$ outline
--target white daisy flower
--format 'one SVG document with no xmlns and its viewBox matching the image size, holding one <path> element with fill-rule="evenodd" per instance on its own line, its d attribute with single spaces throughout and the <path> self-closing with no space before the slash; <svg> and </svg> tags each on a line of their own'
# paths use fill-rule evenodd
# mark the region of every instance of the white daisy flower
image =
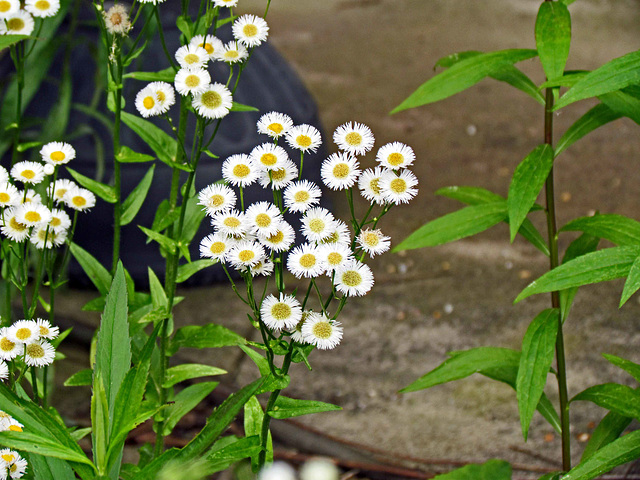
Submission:
<svg viewBox="0 0 640 480">
<path fill-rule="evenodd" d="M 0 449 L 0 458 L 7 464 L 11 464 L 18 460 L 20 456 L 17 452 L 7 448 L 3 449 Z"/>
<path fill-rule="evenodd" d="M 239 236 L 244 234 L 249 230 L 250 226 L 244 213 L 234 209 L 232 209 L 227 211 L 215 213 L 212 217 L 211 224 L 217 231 L 227 236 Z"/>
<path fill-rule="evenodd" d="M 302 180 L 288 185 L 284 191 L 284 202 L 286 207 L 293 212 L 305 212 L 314 205 L 317 205 L 321 196 L 321 190 L 316 184 L 307 180 Z"/>
<path fill-rule="evenodd" d="M 16 163 L 11 169 L 11 177 L 18 181 L 28 184 L 38 184 L 44 179 L 45 175 L 42 164 L 30 161 L 22 161 Z"/>
<path fill-rule="evenodd" d="M 18 221 L 15 212 L 15 208 L 12 207 L 5 210 L 2 215 L 2 225 L 0 229 L 3 235 L 14 241 L 19 242 L 26 240 L 29 236 L 29 227 Z"/>
<path fill-rule="evenodd" d="M 380 189 L 385 202 L 397 205 L 403 203 L 407 203 L 418 193 L 418 189 L 415 188 L 418 183 L 417 177 L 409 170 L 403 170 L 397 175 L 392 171 L 389 170 L 382 175 L 380 182 Z"/>
<path fill-rule="evenodd" d="M 286 151 L 281 147 L 268 142 L 254 147 L 249 156 L 257 167 L 262 170 L 269 170 L 279 168 L 285 164 L 289 157 Z"/>
<path fill-rule="evenodd" d="M 302 124 L 293 127 L 286 133 L 285 137 L 287 142 L 292 148 L 305 152 L 310 151 L 315 152 L 321 144 L 322 140 L 320 132 L 313 126 L 306 124 Z"/>
<path fill-rule="evenodd" d="M 86 211 L 95 206 L 96 202 L 95 194 L 85 188 L 77 187 L 67 191 L 62 199 L 68 207 L 78 211 Z"/>
<path fill-rule="evenodd" d="M 202 240 L 200 244 L 200 257 L 211 258 L 224 263 L 226 254 L 235 243 L 225 235 L 220 233 L 211 234 L 204 238 Z"/>
<path fill-rule="evenodd" d="M 236 19 L 232 27 L 232 31 L 235 38 L 247 47 L 255 47 L 267 40 L 269 28 L 266 21 L 262 18 L 254 15 L 246 14 Z"/>
<path fill-rule="evenodd" d="M 59 179 L 55 181 L 50 194 L 58 204 L 60 203 L 64 203 L 64 198 L 66 193 L 70 190 L 76 188 L 80 187 L 72 181 L 65 179 Z"/>
<path fill-rule="evenodd" d="M 51 221 L 51 213 L 45 205 L 31 202 L 27 202 L 16 206 L 14 211 L 17 221 L 29 227 L 40 225 L 45 225 Z"/>
<path fill-rule="evenodd" d="M 294 331 L 292 333 L 291 337 L 294 341 L 302 344 L 306 344 L 308 343 L 302 334 L 302 327 L 308 319 L 319 317 L 320 319 L 321 315 L 311 310 L 303 310 L 301 319 L 296 326 Z"/>
<path fill-rule="evenodd" d="M 363 124 L 355 122 L 347 122 L 336 129 L 333 135 L 333 139 L 339 149 L 350 153 L 354 155 L 363 155 L 372 149 L 375 141 L 374 135 L 369 127 Z"/>
<path fill-rule="evenodd" d="M 302 234 L 310 241 L 319 242 L 328 237 L 335 230 L 335 219 L 329 210 L 321 207 L 315 207 L 307 210 L 301 219 L 302 225 Z"/>
<path fill-rule="evenodd" d="M 54 165 L 59 165 L 68 163 L 76 157 L 76 151 L 70 144 L 63 142 L 49 142 L 43 146 L 39 152 L 44 162 Z"/>
<path fill-rule="evenodd" d="M 7 361 L 14 359 L 17 355 L 21 354 L 23 350 L 21 342 L 12 341 L 9 335 L 7 326 L 2 328 L 0 328 L 0 359 Z M 3 430 L 0 425 L 0 431 L 4 431 Z M 1 416 L 0 419 L 1 422 Z"/>
<path fill-rule="evenodd" d="M 347 261 L 353 260 L 353 253 L 351 249 L 348 245 L 340 244 L 333 244 L 329 245 L 324 245 L 320 247 L 321 257 L 325 263 L 327 270 L 327 275 L 330 275 L 335 270 L 344 266 Z"/>
<path fill-rule="evenodd" d="M 156 91 L 147 85 L 137 93 L 135 100 L 135 106 L 142 117 L 146 118 L 160 114 L 160 104 L 157 97 Z"/>
<path fill-rule="evenodd" d="M 0 380 L 6 380 L 9 376 L 9 370 L 8 366 L 4 361 L 0 361 Z M 1 454 L 0 452 L 0 456 L 1 458 Z"/>
<path fill-rule="evenodd" d="M 31 189 L 27 189 L 26 192 L 21 192 L 22 203 L 34 203 L 41 204 L 42 202 L 41 196 L 35 190 Z"/>
<path fill-rule="evenodd" d="M 155 92 L 157 104 L 158 114 L 162 114 L 168 111 L 170 107 L 175 104 L 175 93 L 174 89 L 172 85 L 166 82 L 156 81 L 158 82 L 153 82 L 148 85 L 147 88 L 154 92 Z"/>
<path fill-rule="evenodd" d="M 258 177 L 258 170 L 255 164 L 247 154 L 234 154 L 225 160 L 222 165 L 222 175 L 225 180 L 235 186 L 245 187 L 253 183 Z"/>
<path fill-rule="evenodd" d="M 4 183 L 9 181 L 9 172 L 4 167 L 0 166 L 0 183 Z"/>
<path fill-rule="evenodd" d="M 287 114 L 276 112 L 270 112 L 261 116 L 257 123 L 257 129 L 258 133 L 267 135 L 275 139 L 276 139 L 285 134 L 293 125 L 293 121 Z"/>
<path fill-rule="evenodd" d="M 362 196 L 370 202 L 382 205 L 385 201 L 382 195 L 382 191 L 380 189 L 380 180 L 384 172 L 384 170 L 380 167 L 376 167 L 373 169 L 368 169 L 363 171 L 358 181 L 358 185 Z"/>
<path fill-rule="evenodd" d="M 211 119 L 217 119 L 226 116 L 229 112 L 233 104 L 232 94 L 225 85 L 219 83 L 215 83 L 207 86 L 200 93 L 194 93 L 192 105 L 199 115 Z"/>
<path fill-rule="evenodd" d="M 52 217 L 49 223 L 50 228 L 56 233 L 60 233 L 66 231 L 70 228 L 71 224 L 71 220 L 68 214 L 63 210 L 54 208 L 51 212 Z"/>
<path fill-rule="evenodd" d="M 372 271 L 367 265 L 356 260 L 347 261 L 344 266 L 336 270 L 334 280 L 336 289 L 348 297 L 355 296 L 361 296 L 369 292 L 373 285 L 374 281 Z"/>
<path fill-rule="evenodd" d="M 9 18 L 13 15 L 20 10 L 20 0 L 0 0 L 0 20 L 2 19 Z"/>
<path fill-rule="evenodd" d="M 406 168 L 412 165 L 415 160 L 415 154 L 412 148 L 407 145 L 400 142 L 393 142 L 384 145 L 377 151 L 376 159 L 380 164 L 382 166 L 393 170 Z"/>
<path fill-rule="evenodd" d="M 30 320 L 20 320 L 15 322 L 8 328 L 7 333 L 8 337 L 12 342 L 25 344 L 37 341 L 40 337 L 40 331 L 36 321 Z"/>
<path fill-rule="evenodd" d="M 52 326 L 48 320 L 40 318 L 35 319 L 37 326 L 39 330 L 39 334 L 40 338 L 51 340 L 55 339 L 59 334 L 59 328 L 56 326 Z"/>
<path fill-rule="evenodd" d="M 321 177 L 326 186 L 334 190 L 340 190 L 352 187 L 356 182 L 361 172 L 359 169 L 359 164 L 356 158 L 345 152 L 339 152 L 331 155 L 323 161 L 321 168 Z"/>
<path fill-rule="evenodd" d="M 8 466 L 8 471 L 11 478 L 15 479 L 23 477 L 26 471 L 28 465 L 27 460 L 19 456 L 18 455 L 18 459 Z"/>
<path fill-rule="evenodd" d="M 199 69 L 206 68 L 206 65 L 209 59 L 209 54 L 206 49 L 200 46 L 191 43 L 182 46 L 175 52 L 175 57 L 180 67 L 190 69 Z"/>
<path fill-rule="evenodd" d="M 371 257 L 386 252 L 390 247 L 390 237 L 383 235 L 379 229 L 372 230 L 370 229 L 366 229 L 361 231 L 357 238 L 357 244 Z"/>
<path fill-rule="evenodd" d="M 5 17 L 4 21 L 0 22 L 0 35 L 8 34 L 9 35 L 29 35 L 33 32 L 35 24 L 32 15 L 24 10 L 19 10 L 14 13 Z"/>
<path fill-rule="evenodd" d="M 208 215 L 212 215 L 218 212 L 226 211 L 235 207 L 237 198 L 235 192 L 228 186 L 221 184 L 211 184 L 200 191 L 198 195 L 199 200 L 198 204 L 204 206 Z"/>
<path fill-rule="evenodd" d="M 261 261 L 265 259 L 266 255 L 263 247 L 258 242 L 241 241 L 230 249 L 226 257 L 227 261 L 237 269 L 244 270 L 256 265 Z"/>
<path fill-rule="evenodd" d="M 269 170 L 263 170 L 259 176 L 259 181 L 262 187 L 266 188 L 270 185 L 273 190 L 280 190 L 290 184 L 295 179 L 298 177 L 298 169 L 296 164 L 288 159 L 281 165 Z"/>
<path fill-rule="evenodd" d="M 291 225 L 282 219 L 279 225 L 277 231 L 271 235 L 266 236 L 258 235 L 258 241 L 271 250 L 277 252 L 288 251 L 295 239 L 295 231 Z"/>
<path fill-rule="evenodd" d="M 112 34 L 123 35 L 121 36 L 127 35 L 132 26 L 129 18 L 128 11 L 122 4 L 115 4 L 102 14 L 104 19 L 106 30 Z"/>
<path fill-rule="evenodd" d="M 340 220 L 336 219 L 335 226 L 327 237 L 320 241 L 320 244 L 325 245 L 344 245 L 349 246 L 351 243 L 351 237 L 350 233 L 349 228 L 346 223 Z"/>
<path fill-rule="evenodd" d="M 209 59 L 213 61 L 217 59 L 216 56 L 223 48 L 224 46 L 223 42 L 218 38 L 212 35 L 206 35 L 206 37 L 202 35 L 195 35 L 191 40 L 189 44 L 201 47 L 205 49 L 208 55 Z"/>
<path fill-rule="evenodd" d="M 280 293 L 279 298 L 272 295 L 267 296 L 262 303 L 260 311 L 262 322 L 273 331 L 278 332 L 284 329 L 287 330 L 294 328 L 302 317 L 302 309 L 297 299 L 293 296 Z"/>
<path fill-rule="evenodd" d="M 219 60 L 231 64 L 237 63 L 242 61 L 248 58 L 248 52 L 246 48 L 242 43 L 235 41 L 231 41 L 223 46 L 219 53 L 215 56 Z"/>
<path fill-rule="evenodd" d="M 322 275 L 325 271 L 326 267 L 323 261 L 319 250 L 317 246 L 307 243 L 296 247 L 289 253 L 287 260 L 287 268 L 292 274 L 298 278 L 314 278 Z"/>
<path fill-rule="evenodd" d="M 193 70 L 183 68 L 177 71 L 174 81 L 175 87 L 179 94 L 185 96 L 191 94 L 196 95 L 205 91 L 211 82 L 211 77 L 208 71 L 204 69 L 197 69 Z"/>
<path fill-rule="evenodd" d="M 229 8 L 237 6 L 238 2 L 238 0 L 213 0 L 213 2 L 214 6 L 221 7 L 227 7 Z"/>
<path fill-rule="evenodd" d="M 271 260 L 267 259 L 263 259 L 255 265 L 250 267 L 249 271 L 253 278 L 254 277 L 259 275 L 266 276 L 270 276 L 273 272 L 274 268 L 274 264 Z"/>
<path fill-rule="evenodd" d="M 247 220 L 251 228 L 252 233 L 263 236 L 271 236 L 277 232 L 282 221 L 282 216 L 279 209 L 271 203 L 264 201 L 254 203 L 247 208 L 245 214 Z"/>
<path fill-rule="evenodd" d="M 60 8 L 60 0 L 26 0 L 24 8 L 35 17 L 41 17 L 41 18 L 54 16 L 58 12 Z"/>
<path fill-rule="evenodd" d="M 21 202 L 20 192 L 18 190 L 14 185 L 8 182 L 4 182 L 3 184 L 0 184 L 0 207 L 14 206 L 20 204 Z"/>
<path fill-rule="evenodd" d="M 19 422 L 12 417 L 4 411 L 0 411 L 0 431 L 17 431 L 19 432 L 23 431 L 24 425 Z"/>
<path fill-rule="evenodd" d="M 328 319 L 324 314 L 308 318 L 302 327 L 302 335 L 308 344 L 312 344 L 321 350 L 332 349 L 336 347 L 340 342 L 342 338 L 343 332 L 340 322 Z"/>
<path fill-rule="evenodd" d="M 49 365 L 54 362 L 55 353 L 55 349 L 49 342 L 43 341 L 36 342 L 27 344 L 25 349 L 24 360 L 27 365 L 39 367 Z"/>
<path fill-rule="evenodd" d="M 67 236 L 67 231 L 63 230 L 58 233 L 47 225 L 34 227 L 34 230 L 30 236 L 30 242 L 38 249 L 49 249 L 60 246 L 65 243 Z"/>
</svg>

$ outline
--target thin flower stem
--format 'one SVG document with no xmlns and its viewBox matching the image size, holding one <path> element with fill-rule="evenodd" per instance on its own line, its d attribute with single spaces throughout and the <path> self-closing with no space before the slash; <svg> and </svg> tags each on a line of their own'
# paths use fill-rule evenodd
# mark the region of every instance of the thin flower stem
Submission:
<svg viewBox="0 0 640 480">
<path fill-rule="evenodd" d="M 19 42 L 19 43 L 10 47 L 10 52 L 16 71 L 17 90 L 16 93 L 16 117 L 14 123 L 14 136 L 11 165 L 13 165 L 18 161 L 19 155 L 18 147 L 19 145 L 21 129 L 22 105 L 22 98 L 24 86 L 24 69 L 23 42 Z"/>
<path fill-rule="evenodd" d="M 38 387 L 37 376 L 35 367 L 30 367 L 31 373 L 32 388 L 33 392 L 34 399 L 37 403 L 41 405 L 40 399 L 38 391 Z"/>
</svg>

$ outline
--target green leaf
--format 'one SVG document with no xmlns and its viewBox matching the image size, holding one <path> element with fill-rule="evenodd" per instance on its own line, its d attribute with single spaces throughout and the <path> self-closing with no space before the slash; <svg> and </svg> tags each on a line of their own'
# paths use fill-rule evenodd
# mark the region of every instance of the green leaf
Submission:
<svg viewBox="0 0 640 480">
<path fill-rule="evenodd" d="M 457 353 L 453 357 L 448 359 L 440 365 L 406 387 L 399 391 L 403 393 L 411 392 L 426 389 L 441 384 L 464 378 L 476 373 L 490 369 L 511 366 L 518 366 L 520 359 L 520 353 L 510 349 L 494 347 L 480 347 Z"/>
<path fill-rule="evenodd" d="M 198 231 L 201 224 L 206 215 L 206 213 L 202 206 L 198 204 L 199 200 L 194 191 L 191 191 L 187 203 L 184 223 L 182 231 L 181 242 L 187 247 Z"/>
<path fill-rule="evenodd" d="M 184 166 L 176 164 L 176 157 L 178 145 L 175 139 L 151 122 L 134 115 L 125 112 L 121 112 L 122 121 L 138 135 L 154 152 L 159 160 L 172 167 L 180 168 Z"/>
<path fill-rule="evenodd" d="M 600 104 L 592 108 L 569 127 L 557 143 L 554 155 L 556 157 L 574 143 L 589 133 L 604 125 L 621 117 L 620 113 L 613 111 L 608 105 Z"/>
<path fill-rule="evenodd" d="M 331 411 L 342 410 L 342 407 L 327 403 L 318 401 L 294 399 L 282 396 L 279 396 L 271 410 L 267 411 L 267 414 L 273 418 L 279 419 L 290 418 L 315 413 Z"/>
<path fill-rule="evenodd" d="M 640 247 L 625 246 L 609 248 L 586 254 L 559 266 L 550 271 L 531 283 L 519 294 L 514 303 L 534 294 L 556 291 L 578 286 L 610 280 L 627 276 L 633 263 L 640 253 Z"/>
<path fill-rule="evenodd" d="M 157 232 L 161 232 L 173 223 L 179 219 L 180 213 L 180 209 L 171 209 L 168 199 L 164 199 L 159 205 L 156 212 L 152 226 L 152 230 Z"/>
<path fill-rule="evenodd" d="M 629 271 L 623 290 L 619 304 L 619 307 L 622 307 L 626 302 L 634 293 L 640 289 L 640 256 L 635 259 Z"/>
<path fill-rule="evenodd" d="M 622 369 L 631 375 L 634 379 L 640 383 L 640 364 L 609 354 L 603 354 L 604 358 L 614 365 Z"/>
<path fill-rule="evenodd" d="M 467 465 L 451 472 L 435 476 L 432 480 L 511 480 L 512 470 L 510 463 L 500 460 L 490 460 L 483 464 L 477 464 Z"/>
<path fill-rule="evenodd" d="M 538 480 L 558 480 L 561 478 L 562 474 L 562 472 L 554 472 L 543 475 L 541 478 L 540 476 Z"/>
<path fill-rule="evenodd" d="M 563 264 L 582 255 L 596 251 L 600 240 L 599 238 L 587 234 L 583 234 L 573 241 L 567 248 L 562 261 Z M 573 301 L 578 290 L 578 287 L 573 287 L 571 288 L 560 291 L 560 304 L 561 320 L 563 324 L 568 317 Z"/>
<path fill-rule="evenodd" d="M 226 469 L 235 463 L 245 458 L 257 456 L 261 450 L 260 437 L 256 435 L 245 437 L 236 440 L 222 448 L 214 450 L 208 453 L 206 457 L 207 465 L 207 474 L 209 475 Z"/>
<path fill-rule="evenodd" d="M 97 288 L 101 295 L 106 295 L 109 290 L 112 280 L 111 274 L 103 267 L 101 263 L 85 250 L 76 244 L 72 242 L 69 247 L 71 253 L 78 262 L 91 281 Z"/>
<path fill-rule="evenodd" d="M 614 412 L 609 412 L 601 421 L 593 432 L 589 441 L 584 450 L 581 460 L 583 462 L 591 457 L 599 450 L 619 437 L 629 425 L 632 421 L 632 418 L 622 416 Z"/>
<path fill-rule="evenodd" d="M 176 241 L 166 236 L 142 226 L 137 226 L 146 234 L 148 238 L 158 243 L 171 254 L 175 254 L 177 247 Z"/>
<path fill-rule="evenodd" d="M 109 416 L 109 410 L 108 401 L 104 386 L 104 381 L 100 371 L 95 371 L 94 375 L 92 388 L 91 407 L 92 443 L 92 448 L 93 458 L 97 468 L 101 471 L 106 471 L 108 442 L 110 433 L 111 423 Z"/>
<path fill-rule="evenodd" d="M 93 370 L 91 369 L 84 369 L 77 372 L 71 376 L 64 382 L 64 386 L 88 386 L 92 384 Z"/>
<path fill-rule="evenodd" d="M 535 26 L 535 35 L 538 54 L 547 78 L 551 80 L 561 77 L 563 75 L 565 66 L 569 53 L 571 37 L 571 19 L 569 11 L 565 5 L 559 2 L 545 2 L 540 5 Z"/>
<path fill-rule="evenodd" d="M 174 398 L 172 403 L 165 407 L 165 422 L 163 428 L 163 435 L 168 436 L 172 431 L 182 417 L 194 408 L 215 389 L 219 382 L 201 382 L 187 387 L 178 393 Z"/>
<path fill-rule="evenodd" d="M 109 203 L 115 203 L 117 199 L 115 191 L 113 187 L 94 180 L 81 174 L 70 168 L 66 169 L 78 183 L 89 190 L 102 199 Z"/>
<path fill-rule="evenodd" d="M 640 419 L 640 392 L 624 385 L 613 383 L 605 383 L 607 384 L 596 385 L 586 389 L 571 399 L 571 402 L 578 401 L 590 401 L 602 407 L 626 417 L 630 417 Z"/>
<path fill-rule="evenodd" d="M 640 457 L 640 431 L 634 431 L 606 445 L 597 451 L 587 459 L 581 462 L 561 478 L 563 480 L 591 480 L 611 470 L 615 467 L 636 459 Z"/>
<path fill-rule="evenodd" d="M 543 187 L 553 165 L 553 151 L 550 145 L 544 144 L 536 147 L 518 166 L 513 175 L 509 190 L 507 201 L 509 220 L 511 241 L 513 241 L 522 223 L 526 217 Z"/>
<path fill-rule="evenodd" d="M 155 157 L 133 151 L 129 147 L 123 146 L 115 157 L 118 162 L 125 163 L 138 163 L 147 162 L 155 160 Z"/>
<path fill-rule="evenodd" d="M 639 125 L 640 123 L 640 99 L 625 92 L 625 90 L 621 90 L 605 94 L 598 97 L 599 100 L 614 112 L 629 118 Z"/>
<path fill-rule="evenodd" d="M 152 306 L 157 309 L 158 308 L 163 308 L 167 311 L 169 302 L 167 296 L 161 283 L 156 275 L 150 267 L 148 267 L 148 273 L 150 289 L 150 293 L 152 302 Z"/>
<path fill-rule="evenodd" d="M 557 110 L 577 101 L 601 95 L 619 90 L 631 85 L 640 83 L 640 50 L 638 50 L 617 58 L 605 64 L 589 73 L 579 80 L 554 106 L 553 110 Z"/>
<path fill-rule="evenodd" d="M 179 348 L 215 348 L 229 346 L 243 345 L 247 342 L 243 337 L 232 331 L 220 325 L 212 324 L 208 324 L 203 326 L 197 326 L 191 325 L 179 328 L 170 343 L 168 350 L 172 356 Z"/>
<path fill-rule="evenodd" d="M 251 106 L 242 104 L 234 101 L 230 110 L 230 111 L 235 112 L 258 112 L 259 110 L 258 108 Z"/>
<path fill-rule="evenodd" d="M 244 406 L 244 432 L 246 437 L 257 435 L 259 439 L 262 432 L 261 428 L 264 417 L 264 413 L 260 404 L 255 395 L 253 395 Z M 273 461 L 273 444 L 270 430 L 269 432 L 268 430 L 266 446 L 267 449 L 266 462 Z M 259 452 L 257 452 L 251 456 L 252 470 L 256 472 L 259 470 L 258 456 Z"/>
<path fill-rule="evenodd" d="M 0 433 L 0 443 L 3 447 L 8 448 L 35 453 L 44 456 L 57 458 L 73 462 L 87 464 L 85 465 L 93 466 L 92 462 L 83 453 L 67 447 L 54 440 L 51 440 L 37 434 L 25 431 L 21 432 L 4 431 Z"/>
<path fill-rule="evenodd" d="M 157 72 L 131 72 L 124 75 L 123 74 L 123 78 L 129 78 L 137 80 L 149 82 L 162 81 L 170 83 L 174 81 L 176 72 L 171 66 L 165 69 Z"/>
<path fill-rule="evenodd" d="M 21 41 L 28 38 L 32 38 L 31 36 L 25 35 L 9 35 L 5 34 L 5 35 L 0 36 L 0 50 L 4 50 L 4 49 Z"/>
<path fill-rule="evenodd" d="M 581 231 L 593 236 L 606 239 L 620 246 L 631 246 L 640 244 L 640 222 L 621 215 L 611 214 L 598 214 L 591 216 L 581 217 L 569 222 L 560 229 L 560 231 Z"/>
<path fill-rule="evenodd" d="M 505 201 L 470 206 L 436 219 L 424 225 L 412 233 L 393 249 L 394 252 L 443 244 L 479 233 L 505 220 L 507 216 L 507 205 Z"/>
<path fill-rule="evenodd" d="M 185 363 L 172 367 L 167 370 L 165 380 L 162 386 L 165 388 L 169 388 L 180 382 L 191 379 L 207 376 L 214 376 L 228 373 L 225 370 L 215 367 L 207 365 L 190 363 L 188 364 Z"/>
<path fill-rule="evenodd" d="M 34 480 L 48 480 L 52 479 L 61 480 L 75 480 L 76 478 L 68 462 L 52 457 L 44 457 L 34 453 L 25 452 L 25 456 L 29 466 L 29 468 L 33 473 Z"/>
<path fill-rule="evenodd" d="M 126 225 L 130 223 L 138 212 L 142 205 L 147 195 L 152 182 L 155 168 L 155 165 L 152 165 L 141 180 L 139 184 L 134 188 L 123 203 L 122 208 L 121 225 Z"/>
<path fill-rule="evenodd" d="M 479 54 L 458 62 L 447 70 L 435 76 L 423 84 L 412 94 L 390 113 L 396 113 L 406 109 L 413 108 L 445 99 L 474 85 L 487 76 L 499 71 L 505 66 L 514 64 L 520 61 L 535 57 L 538 53 L 534 50 L 524 49 L 513 49 Z"/>
<path fill-rule="evenodd" d="M 557 309 L 547 309 L 542 312 L 532 321 L 525 334 L 522 344 L 522 351 L 519 364 L 516 386 L 521 425 L 524 439 L 526 441 L 531 420 L 544 390 L 548 373 L 554 358 L 555 344 L 558 328 L 559 314 Z"/>
<path fill-rule="evenodd" d="M 191 277 L 194 274 L 203 269 L 218 263 L 217 260 L 207 259 L 201 259 L 179 266 L 178 271 L 176 279 L 176 283 L 180 283 L 185 281 Z"/>
</svg>

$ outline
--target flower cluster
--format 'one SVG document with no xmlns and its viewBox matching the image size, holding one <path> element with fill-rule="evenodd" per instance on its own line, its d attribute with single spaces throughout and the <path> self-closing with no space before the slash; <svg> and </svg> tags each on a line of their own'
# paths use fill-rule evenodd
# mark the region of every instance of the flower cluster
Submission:
<svg viewBox="0 0 640 480">
<path fill-rule="evenodd" d="M 60 330 L 45 319 L 39 318 L 35 320 L 20 320 L 7 327 L 0 328 L 0 379 L 6 379 L 10 375 L 6 362 L 19 360 L 29 367 L 40 367 L 52 364 L 55 357 L 55 347 L 49 342 L 58 336 Z"/>
<path fill-rule="evenodd" d="M 48 249 L 62 245 L 65 241 L 72 223 L 63 206 L 75 211 L 86 211 L 95 205 L 96 200 L 94 194 L 71 181 L 63 179 L 55 180 L 58 167 L 71 161 L 75 156 L 75 151 L 71 145 L 61 142 L 52 142 L 43 146 L 40 152 L 42 162 L 22 161 L 15 163 L 9 172 L 0 166 L 0 207 L 2 211 L 0 218 L 0 231 L 6 237 L 15 242 L 23 242 L 28 239 L 37 249 Z M 38 186 L 43 186 L 46 193 L 44 198 L 34 189 Z M 24 186 L 21 190 L 17 186 L 19 182 Z"/>
<path fill-rule="evenodd" d="M 35 24 L 34 17 L 38 18 L 42 18 L 54 16 L 60 9 L 60 0 L 26 0 L 22 2 L 19 0 L 0 0 L 0 34 L 5 35 L 29 35 L 33 32 Z"/>
<path fill-rule="evenodd" d="M 405 203 L 417 193 L 417 178 L 405 168 L 413 163 L 415 156 L 410 147 L 397 142 L 380 147 L 376 159 L 381 165 L 362 173 L 356 155 L 362 155 L 373 149 L 374 137 L 369 128 L 355 122 L 338 127 L 333 138 L 341 150 L 325 159 L 321 167 L 321 177 L 326 186 L 335 190 L 359 188 L 364 198 L 383 209 L 376 219 L 350 219 L 356 234 L 352 237 L 349 226 L 320 205 L 321 191 L 319 186 L 300 177 L 304 152 L 317 149 L 321 143 L 320 131 L 309 125 L 296 125 L 286 114 L 271 112 L 262 116 L 257 123 L 258 132 L 269 136 L 274 140 L 257 146 L 249 153 L 232 155 L 223 162 L 222 172 L 225 183 L 213 183 L 199 192 L 199 202 L 210 216 L 214 232 L 203 239 L 200 245 L 201 256 L 214 259 L 237 270 L 248 279 L 256 275 L 272 275 L 276 264 L 283 266 L 296 278 L 313 280 L 322 276 L 330 277 L 332 284 L 332 297 L 341 294 L 342 298 L 365 295 L 372 287 L 374 282 L 372 271 L 363 261 L 366 255 L 372 257 L 389 250 L 391 240 L 376 227 L 379 218 L 394 205 Z M 324 349 L 336 347 L 342 336 L 342 326 L 323 309 L 320 313 L 308 310 L 293 296 L 279 292 L 279 296 L 269 295 L 260 304 L 260 319 L 274 334 L 289 333 L 294 341 Z M 242 188 L 257 183 L 273 190 L 274 202 L 260 201 L 244 207 Z M 277 144 L 279 138 L 284 136 L 289 146 L 301 152 L 300 167 L 293 161 L 285 149 Z M 299 234 L 304 242 L 295 246 L 296 230 L 285 213 L 299 214 Z M 240 206 L 236 205 L 239 198 L 230 186 L 240 187 Z"/>
<path fill-rule="evenodd" d="M 186 97 L 190 95 L 193 109 L 204 119 L 218 119 L 227 115 L 233 106 L 232 94 L 227 85 L 212 81 L 211 75 L 207 69 L 209 62 L 221 61 L 231 65 L 242 63 L 249 58 L 249 50 L 262 44 L 267 39 L 269 27 L 263 18 L 248 14 L 238 17 L 234 22 L 232 28 L 234 40 L 226 44 L 214 35 L 194 35 L 188 44 L 181 46 L 175 53 L 175 58 L 180 68 L 176 73 L 173 87 L 167 82 L 152 82 L 137 93 L 135 104 L 138 111 L 144 118 L 164 114 L 175 102 L 174 86 L 179 95 Z M 231 7 L 238 2 L 229 2 L 219 1 L 215 5 Z"/>
<path fill-rule="evenodd" d="M 7 448 L 3 449 L 0 449 L 0 479 L 6 479 L 9 477 L 14 479 L 23 477 L 26 471 L 28 465 L 26 459 L 22 458 L 18 452 L 17 452 Z M 5 431 L 22 432 L 24 426 L 4 411 L 0 411 L 0 432 Z"/>
</svg>

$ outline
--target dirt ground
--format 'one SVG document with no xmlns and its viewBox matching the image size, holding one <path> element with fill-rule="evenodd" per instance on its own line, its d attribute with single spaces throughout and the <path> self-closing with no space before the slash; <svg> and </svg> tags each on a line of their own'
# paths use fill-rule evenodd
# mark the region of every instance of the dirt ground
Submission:
<svg viewBox="0 0 640 480">
<path fill-rule="evenodd" d="M 546 270 L 546 259 L 521 239 L 509 245 L 507 226 L 499 226 L 474 238 L 435 248 L 385 255 L 373 263 L 377 283 L 369 296 L 349 302 L 341 318 L 345 329 L 343 343 L 333 352 L 314 352 L 311 359 L 314 369 L 294 368 L 288 395 L 338 403 L 343 411 L 303 417 L 301 422 L 334 436 L 385 450 L 396 456 L 473 461 L 501 458 L 522 464 L 553 468 L 559 460 L 559 439 L 539 416 L 534 417 L 529 442 L 522 441 L 514 392 L 510 388 L 477 376 L 422 392 L 400 395 L 396 392 L 443 361 L 448 351 L 488 345 L 518 348 L 527 325 L 540 309 L 548 307 L 548 296 L 538 296 L 513 306 L 512 302 L 522 288 Z M 396 243 L 427 221 L 458 208 L 456 202 L 433 196 L 438 187 L 473 184 L 506 195 L 511 174 L 521 159 L 542 139 L 542 108 L 522 93 L 490 79 L 455 97 L 433 105 L 388 116 L 388 112 L 433 74 L 432 66 L 441 56 L 458 51 L 534 47 L 533 26 L 539 1 L 535 0 L 273 0 L 268 18 L 272 44 L 290 61 L 318 103 L 327 139 L 335 127 L 349 120 L 367 123 L 376 135 L 376 146 L 398 139 L 416 149 L 420 195 L 409 205 L 398 208 L 379 225 Z M 556 165 L 559 223 L 591 212 L 618 213 L 638 218 L 640 129 L 629 120 L 618 120 L 579 142 L 559 157 Z M 621 281 L 581 289 L 566 328 L 570 396 L 595 383 L 630 380 L 601 357 L 601 351 L 640 361 L 637 348 L 640 338 L 640 302 L 637 296 L 618 310 Z M 640 48 L 640 2 L 633 0 L 580 0 L 572 4 L 573 42 L 568 69 L 592 69 L 615 57 Z M 250 335 L 244 311 L 227 285 L 191 289 L 175 314 L 178 322 L 199 324 L 213 321 Z M 236 376 L 223 381 L 240 385 L 256 376 L 255 367 L 232 350 L 214 353 L 213 364 L 236 371 Z M 572 435 L 586 439 L 604 411 L 578 402 L 572 407 Z M 580 102 L 557 113 L 556 138 L 593 103 Z M 539 83 L 543 75 L 534 59 L 519 65 Z M 265 0 L 241 0 L 242 11 L 261 13 Z M 336 196 L 337 215 L 344 218 L 346 205 Z M 574 461 L 578 461 L 582 443 L 575 441 Z M 562 235 L 561 246 L 575 237 Z M 202 361 L 201 351 L 187 354 Z"/>
</svg>

